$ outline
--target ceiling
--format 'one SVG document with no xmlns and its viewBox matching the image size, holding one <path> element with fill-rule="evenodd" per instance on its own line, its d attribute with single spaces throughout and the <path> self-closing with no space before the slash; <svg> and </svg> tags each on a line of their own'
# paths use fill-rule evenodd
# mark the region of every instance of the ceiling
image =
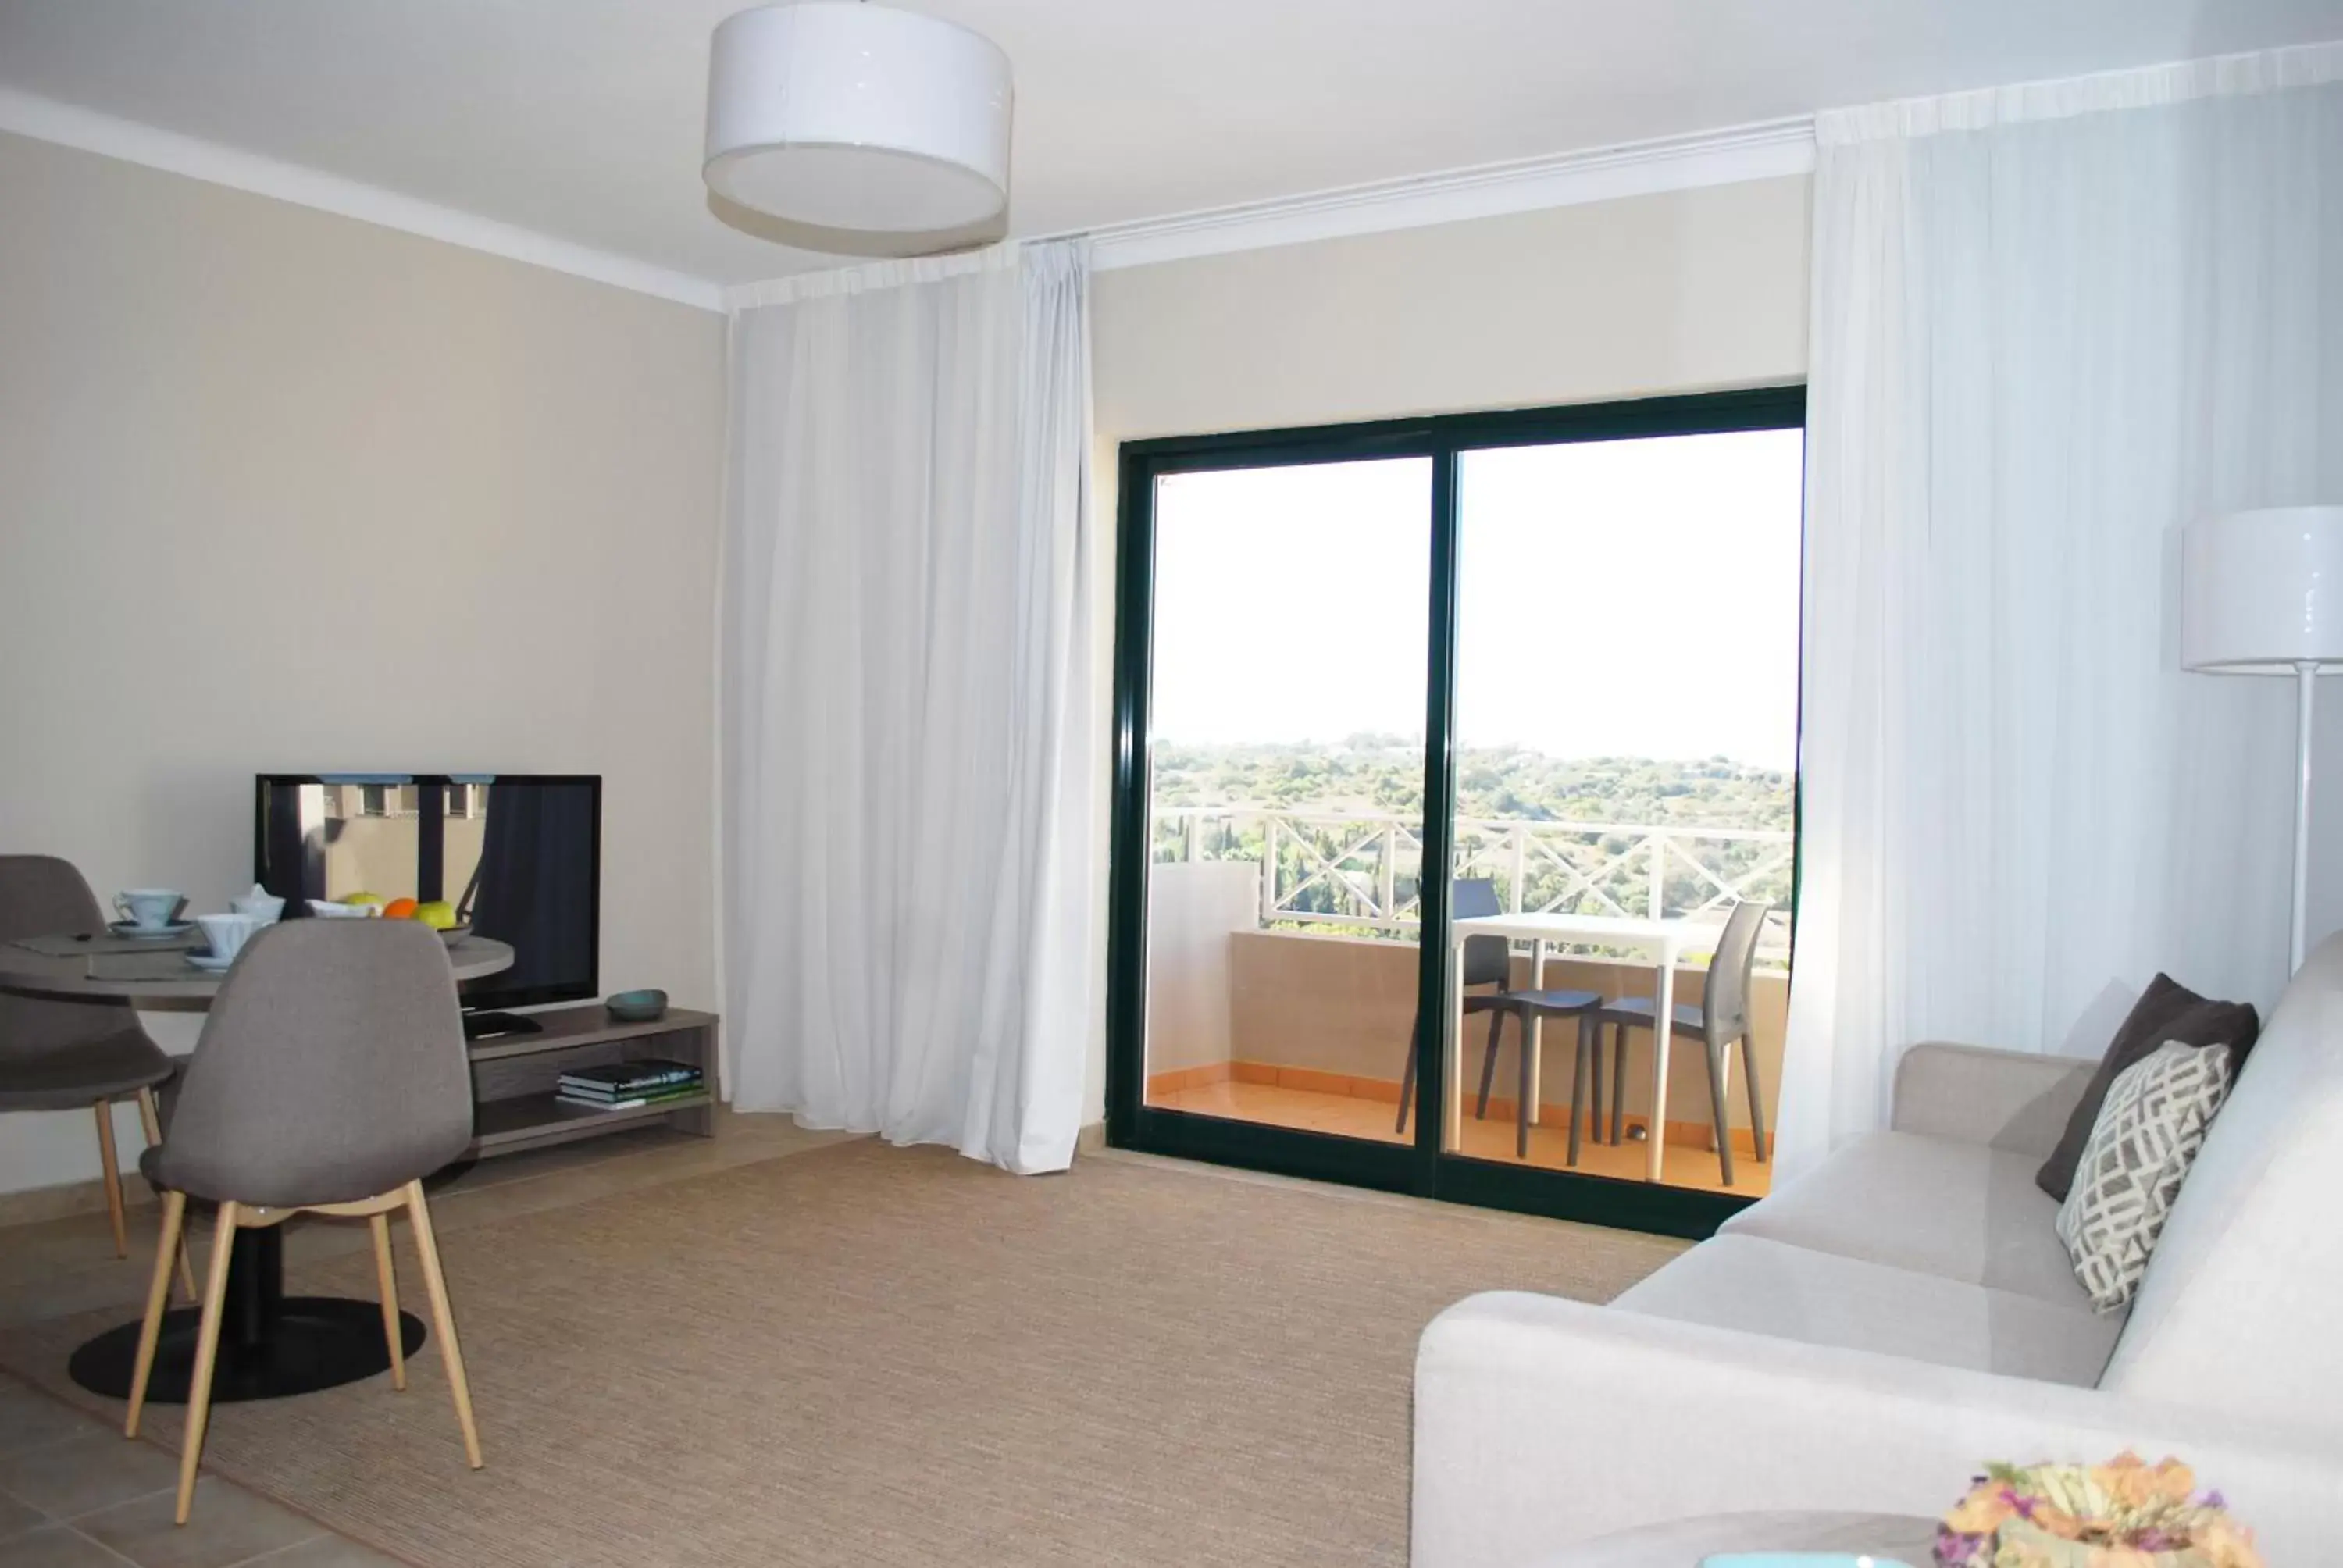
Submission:
<svg viewBox="0 0 2343 1568">
<path fill-rule="evenodd" d="M 893 0 L 972 25 L 1005 47 L 1017 71 L 1012 233 L 1057 233 L 1438 171 L 1758 122 L 1833 106 L 2343 36 L 2343 0 Z M 737 0 L 0 0 L 0 85 L 311 168 L 708 280 L 742 282 L 831 263 L 737 233 L 709 214 L 699 173 L 708 35 Z"/>
</svg>

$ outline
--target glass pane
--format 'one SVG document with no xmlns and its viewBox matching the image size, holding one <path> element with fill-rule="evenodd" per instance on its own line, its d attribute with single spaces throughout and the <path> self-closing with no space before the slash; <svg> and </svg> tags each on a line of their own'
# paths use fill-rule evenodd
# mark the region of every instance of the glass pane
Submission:
<svg viewBox="0 0 2343 1568">
<path fill-rule="evenodd" d="M 1724 986 L 1719 1029 L 1746 1012 L 1750 1050 L 1731 1031 L 1718 1064 L 1738 1193 L 1763 1195 L 1769 1168 L 1759 1161 L 1746 1063 L 1757 1063 L 1757 1105 L 1770 1129 L 1786 999 L 1796 728 L 1803 432 L 1786 429 L 1471 451 L 1461 459 L 1456 715 L 1458 909 L 1485 908 L 1483 924 L 1460 923 L 1455 958 L 1466 1001 L 1450 1027 L 1451 1151 L 1620 1178 L 1722 1190 L 1702 1006 L 1709 965 L 1738 900 L 1772 906 L 1755 930 L 1745 1010 Z M 1663 1081 L 1649 1021 L 1664 985 L 1677 1017 Z M 1538 1043 L 1524 1065 L 1520 1047 L 1524 1025 Z M 1655 1098 L 1664 1135 L 1652 1143 Z"/>
<path fill-rule="evenodd" d="M 1160 1108 L 1397 1142 L 1401 1081 L 1408 1070 L 1416 993 L 1428 627 L 1431 462 L 1414 458 L 1216 471 L 1164 477 L 1156 488 L 1152 681 L 1149 706 L 1152 839 L 1148 918 L 1146 1101 Z"/>
</svg>

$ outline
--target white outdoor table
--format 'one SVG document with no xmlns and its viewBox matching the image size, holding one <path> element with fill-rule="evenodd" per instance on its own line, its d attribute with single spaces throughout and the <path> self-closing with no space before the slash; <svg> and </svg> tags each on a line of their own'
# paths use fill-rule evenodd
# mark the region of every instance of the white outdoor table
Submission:
<svg viewBox="0 0 2343 1568">
<path fill-rule="evenodd" d="M 1662 1181 L 1671 1030 L 1676 964 L 1696 929 L 1681 920 L 1540 912 L 1464 918 L 1452 920 L 1451 968 L 1457 1008 L 1447 1057 L 1446 1140 L 1449 1149 L 1461 1148 L 1463 1089 L 1461 1032 L 1463 942 L 1468 936 L 1491 935 L 1533 943 L 1530 989 L 1543 990 L 1545 964 L 1551 945 L 1594 945 L 1634 950 L 1649 957 L 1654 970 L 1654 1037 L 1650 1120 L 1646 1145 L 1646 1180 Z M 1525 1020 L 1523 1047 L 1531 1055 L 1529 1119 L 1536 1121 L 1543 1079 L 1539 1021 L 1534 1013 Z"/>
</svg>

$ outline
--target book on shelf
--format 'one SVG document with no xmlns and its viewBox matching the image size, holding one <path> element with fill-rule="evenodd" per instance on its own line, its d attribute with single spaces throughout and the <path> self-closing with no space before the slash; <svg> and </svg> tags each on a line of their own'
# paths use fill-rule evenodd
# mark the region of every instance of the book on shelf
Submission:
<svg viewBox="0 0 2343 1568">
<path fill-rule="evenodd" d="M 701 1070 L 689 1064 L 664 1059 L 645 1059 L 565 1070 L 558 1078 L 559 1086 L 594 1092 L 621 1094 L 644 1091 L 679 1083 L 697 1083 L 702 1076 Z"/>
<path fill-rule="evenodd" d="M 687 1078 L 665 1079 L 622 1086 L 609 1086 L 588 1083 L 578 1083 L 567 1080 L 558 1081 L 556 1087 L 562 1091 L 608 1098 L 623 1098 L 640 1094 L 698 1087 L 703 1081 L 699 1074 Z"/>
<path fill-rule="evenodd" d="M 604 1111 L 639 1108 L 660 1103 L 698 1098 L 703 1093 L 702 1086 L 695 1082 L 657 1091 L 614 1098 L 575 1093 L 567 1090 L 558 1091 L 556 1098 L 561 1103 Z"/>
</svg>

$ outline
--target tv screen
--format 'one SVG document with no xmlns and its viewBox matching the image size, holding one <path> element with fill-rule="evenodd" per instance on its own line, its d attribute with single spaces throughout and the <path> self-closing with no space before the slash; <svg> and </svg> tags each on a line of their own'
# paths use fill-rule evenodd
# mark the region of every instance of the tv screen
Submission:
<svg viewBox="0 0 2343 1568">
<path fill-rule="evenodd" d="M 463 999 L 468 1008 L 483 1010 L 590 998 L 598 994 L 600 778 L 589 775 L 391 774 L 258 775 L 256 810 L 256 880 L 286 901 L 285 918 L 307 918 L 309 899 L 341 900 L 363 892 L 387 900 L 446 900 L 473 933 L 512 945 L 516 962 L 505 971 L 464 983 Z"/>
</svg>

